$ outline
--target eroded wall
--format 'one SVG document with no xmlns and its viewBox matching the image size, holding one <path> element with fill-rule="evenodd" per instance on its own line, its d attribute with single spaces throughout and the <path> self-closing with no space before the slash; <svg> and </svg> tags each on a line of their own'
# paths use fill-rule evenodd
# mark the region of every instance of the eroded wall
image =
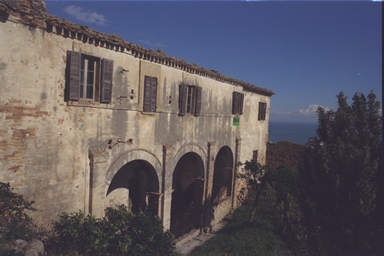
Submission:
<svg viewBox="0 0 384 256">
<path fill-rule="evenodd" d="M 24 195 L 27 200 L 34 200 L 37 208 L 43 211 L 34 213 L 35 219 L 48 224 L 62 211 L 71 212 L 80 210 L 102 216 L 103 210 L 107 205 L 106 192 L 114 174 L 128 162 L 138 159 L 145 160 L 153 166 L 158 176 L 160 200 L 159 213 L 167 229 L 170 223 L 172 176 L 179 159 L 188 152 L 196 152 L 204 164 L 205 197 L 210 196 L 213 179 L 213 164 L 218 151 L 225 146 L 230 147 L 236 163 L 252 159 L 253 151 L 258 149 L 258 161 L 265 163 L 265 147 L 268 136 L 268 112 L 264 121 L 257 120 L 259 101 L 266 102 L 269 110 L 269 97 L 246 91 L 242 87 L 184 71 L 180 69 L 138 58 L 128 51 L 123 52 L 104 48 L 75 38 L 58 35 L 54 27 L 52 32 L 20 24 L 11 14 L 6 21 L 0 23 L 1 46 L 0 65 L 0 159 L 1 163 L 0 180 L 11 184 L 15 191 Z M 67 56 L 67 51 L 75 51 L 114 61 L 112 99 L 110 105 L 86 100 L 65 102 Z M 179 87 L 181 83 L 203 87 L 201 114 L 197 117 L 191 115 L 179 116 Z M 157 77 L 158 81 L 156 112 L 143 113 L 143 88 L 145 75 Z M 240 126 L 233 126 L 232 91 L 244 92 L 244 114 L 240 116 Z M 236 199 L 232 198 L 222 208 L 226 211 L 235 205 Z M 235 191 L 239 191 L 239 182 L 233 181 Z"/>
</svg>

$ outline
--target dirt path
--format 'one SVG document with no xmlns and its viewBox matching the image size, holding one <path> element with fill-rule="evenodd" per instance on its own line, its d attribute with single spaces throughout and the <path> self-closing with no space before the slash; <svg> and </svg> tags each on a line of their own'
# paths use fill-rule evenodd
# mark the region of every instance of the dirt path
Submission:
<svg viewBox="0 0 384 256">
<path fill-rule="evenodd" d="M 215 233 L 208 235 L 199 235 L 197 231 L 194 235 L 192 235 L 187 239 L 183 241 L 176 244 L 176 248 L 178 252 L 179 252 L 183 255 L 187 255 L 193 251 L 196 248 L 202 245 L 207 241 L 210 239 L 220 230 L 226 225 L 229 223 L 226 221 L 221 221 L 214 226 L 213 227 L 213 232 Z"/>
</svg>

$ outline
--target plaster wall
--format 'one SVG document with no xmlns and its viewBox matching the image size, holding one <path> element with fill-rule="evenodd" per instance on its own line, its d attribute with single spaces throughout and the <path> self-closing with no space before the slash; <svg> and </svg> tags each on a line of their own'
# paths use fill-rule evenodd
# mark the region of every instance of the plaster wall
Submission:
<svg viewBox="0 0 384 256">
<path fill-rule="evenodd" d="M 269 97 L 246 91 L 241 87 L 184 71 L 177 67 L 172 67 L 137 58 L 131 52 L 111 50 L 69 37 L 58 35 L 54 29 L 50 34 L 44 30 L 20 24 L 10 15 L 8 20 L 0 23 L 1 46 L 0 63 L 0 165 L 0 181 L 7 182 L 28 200 L 34 200 L 36 207 L 42 211 L 34 214 L 35 220 L 49 224 L 61 211 L 71 212 L 80 210 L 100 216 L 110 201 L 106 200 L 106 192 L 114 174 L 128 162 L 139 159 L 145 160 L 153 166 L 159 179 L 160 199 L 159 215 L 163 220 L 164 227 L 169 229 L 173 172 L 179 159 L 188 152 L 196 152 L 204 162 L 205 196 L 209 196 L 212 185 L 212 164 L 221 147 L 228 146 L 238 161 L 244 162 L 251 159 L 254 150 L 258 150 L 259 162 L 265 163 L 265 151 L 268 134 Z M 67 54 L 68 50 L 114 60 L 112 98 L 110 105 L 87 100 L 65 101 Z M 202 104 L 200 116 L 178 116 L 179 88 L 181 82 L 202 87 Z M 145 75 L 157 77 L 158 81 L 156 112 L 143 113 L 143 95 L 144 79 Z M 244 114 L 240 116 L 240 126 L 233 126 L 232 91 L 244 92 Z M 257 121 L 259 101 L 267 103 L 268 108 L 266 121 Z M 123 201 L 126 196 L 114 193 L 113 198 Z M 233 199 L 231 206 L 221 206 L 227 212 L 233 205 Z"/>
</svg>

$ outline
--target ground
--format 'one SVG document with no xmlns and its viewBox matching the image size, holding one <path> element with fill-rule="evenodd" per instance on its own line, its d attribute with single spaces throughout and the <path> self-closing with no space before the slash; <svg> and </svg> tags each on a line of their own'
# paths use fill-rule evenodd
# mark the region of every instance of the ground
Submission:
<svg viewBox="0 0 384 256">
<path fill-rule="evenodd" d="M 183 238 L 176 243 L 176 247 L 177 251 L 181 253 L 183 255 L 187 255 L 193 251 L 196 248 L 202 245 L 207 241 L 212 238 L 215 234 L 217 232 L 223 228 L 228 222 L 224 220 L 218 223 L 214 226 L 213 227 L 213 233 L 208 235 L 203 234 L 199 234 L 199 230 L 194 231 L 196 232 L 191 232 L 188 236 Z"/>
</svg>

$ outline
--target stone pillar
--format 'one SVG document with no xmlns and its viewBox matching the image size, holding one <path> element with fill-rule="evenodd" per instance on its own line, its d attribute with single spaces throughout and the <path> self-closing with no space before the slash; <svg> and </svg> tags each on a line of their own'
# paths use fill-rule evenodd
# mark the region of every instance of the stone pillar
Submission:
<svg viewBox="0 0 384 256">
<path fill-rule="evenodd" d="M 232 201 L 231 206 L 232 210 L 236 208 L 237 207 L 236 200 L 237 198 L 236 173 L 238 173 L 238 165 L 240 153 L 241 143 L 241 138 L 236 138 L 235 145 L 235 157 L 234 161 L 235 161 L 234 167 L 234 171 L 232 173 Z"/>
<path fill-rule="evenodd" d="M 216 142 L 208 142 L 207 159 L 207 168 L 206 179 L 205 177 L 206 183 L 205 192 L 204 201 L 209 198 L 209 200 L 212 200 L 212 198 L 210 198 L 212 195 L 213 180 L 214 174 L 214 166 L 216 154 Z"/>
<path fill-rule="evenodd" d="M 174 149 L 172 145 L 168 144 L 163 144 L 163 151 L 162 174 L 162 199 L 160 203 L 161 207 L 160 213 L 160 217 L 162 220 L 165 231 L 170 229 L 171 221 L 171 210 L 172 192 L 172 188 L 173 170 L 167 169 L 167 165 L 173 166 L 169 163 L 171 163 L 174 153 Z"/>
<path fill-rule="evenodd" d="M 88 207 L 91 214 L 98 218 L 104 216 L 105 203 L 106 195 L 106 187 L 105 172 L 100 172 L 100 170 L 107 170 L 107 160 L 109 155 L 105 149 L 93 149 L 89 151 L 90 165 L 90 173 L 89 182 L 90 180 L 89 187 L 89 203 Z"/>
</svg>

